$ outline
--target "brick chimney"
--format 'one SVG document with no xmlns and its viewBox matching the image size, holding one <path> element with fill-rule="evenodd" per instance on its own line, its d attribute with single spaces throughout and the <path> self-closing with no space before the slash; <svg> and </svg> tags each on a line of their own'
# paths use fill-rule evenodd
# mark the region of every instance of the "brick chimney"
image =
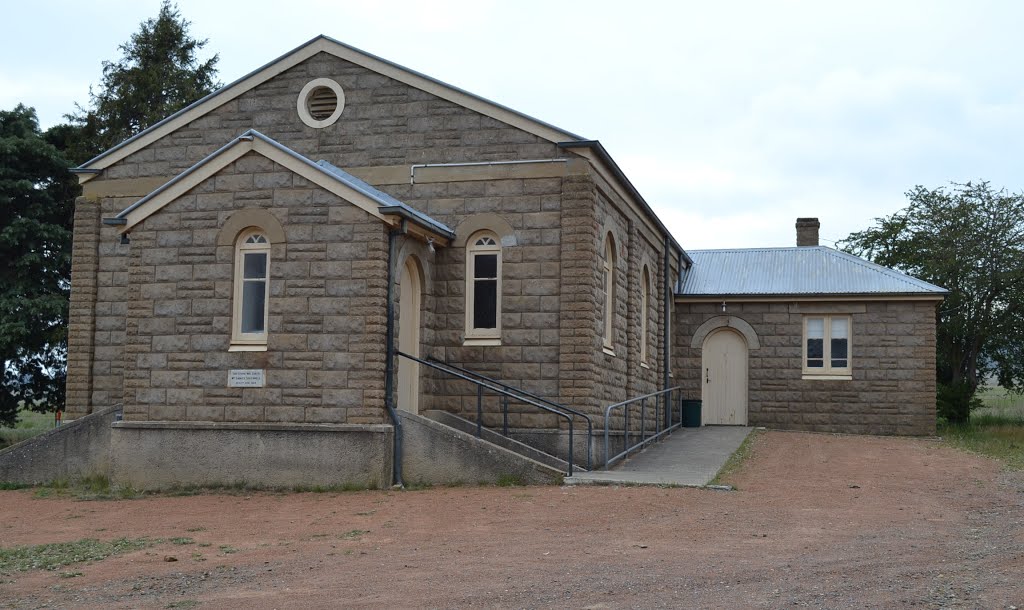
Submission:
<svg viewBox="0 0 1024 610">
<path fill-rule="evenodd" d="M 797 242 L 797 247 L 815 246 L 819 246 L 819 233 L 820 223 L 818 218 L 798 218 L 796 222 Z"/>
</svg>

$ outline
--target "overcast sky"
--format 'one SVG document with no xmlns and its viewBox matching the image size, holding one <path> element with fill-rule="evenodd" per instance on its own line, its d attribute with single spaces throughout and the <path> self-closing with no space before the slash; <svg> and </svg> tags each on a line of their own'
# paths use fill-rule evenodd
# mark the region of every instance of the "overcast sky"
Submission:
<svg viewBox="0 0 1024 610">
<path fill-rule="evenodd" d="M 1022 190 L 1024 126 L 1021 32 L 1024 3 L 1006 2 L 625 2 L 513 1 L 354 2 L 319 0 L 179 1 L 196 37 L 209 39 L 207 51 L 220 53 L 220 80 L 228 83 L 321 33 L 509 106 L 604 145 L 679 240 L 687 249 L 794 245 L 797 216 L 819 216 L 823 241 L 840 239 L 903 207 L 908 188 L 984 179 L 1015 192 Z M 159 0 L 93 0 L 89 3 L 38 0 L 5 5 L 5 33 L 0 39 L 0 109 L 10 109 L 19 102 L 36 108 L 44 128 L 57 122 L 100 81 L 102 61 L 119 58 L 117 46 L 129 38 L 141 21 L 158 13 Z"/>
</svg>

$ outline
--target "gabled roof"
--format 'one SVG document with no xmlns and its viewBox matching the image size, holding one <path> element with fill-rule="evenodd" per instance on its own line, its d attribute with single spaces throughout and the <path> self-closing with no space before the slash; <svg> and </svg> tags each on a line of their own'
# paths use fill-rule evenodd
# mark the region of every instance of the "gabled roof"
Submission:
<svg viewBox="0 0 1024 610">
<path fill-rule="evenodd" d="M 381 206 L 381 213 L 388 214 L 397 213 L 401 215 L 408 215 L 419 220 L 421 224 L 432 227 L 439 232 L 450 237 L 454 237 L 454 231 L 444 224 L 421 212 L 388 194 L 380 190 L 324 160 L 320 160 L 316 164 L 334 175 L 343 182 L 379 202 Z"/>
<path fill-rule="evenodd" d="M 455 235 L 448 227 L 338 168 L 324 161 L 316 163 L 255 130 L 248 130 L 109 220 L 103 219 L 106 224 L 123 226 L 122 231 L 127 231 L 250 151 L 261 154 L 317 185 L 337 195 L 383 221 L 387 215 L 398 215 L 430 231 L 449 239 Z"/>
<path fill-rule="evenodd" d="M 945 289 L 891 269 L 874 264 L 847 253 L 821 246 L 807 247 L 713 250 L 690 250 L 689 254 L 694 262 L 692 268 L 687 271 L 677 289 L 677 295 L 695 297 L 712 296 L 719 297 L 734 296 L 931 296 L 939 298 L 948 293 Z"/>
<path fill-rule="evenodd" d="M 579 136 L 510 108 L 382 58 L 345 44 L 324 35 L 321 35 L 199 100 L 72 170 L 85 175 L 82 180 L 89 180 L 88 176 L 111 165 L 173 131 L 202 116 L 318 53 L 325 52 L 477 112 L 518 128 L 555 143 L 570 140 L 583 140 Z"/>
</svg>

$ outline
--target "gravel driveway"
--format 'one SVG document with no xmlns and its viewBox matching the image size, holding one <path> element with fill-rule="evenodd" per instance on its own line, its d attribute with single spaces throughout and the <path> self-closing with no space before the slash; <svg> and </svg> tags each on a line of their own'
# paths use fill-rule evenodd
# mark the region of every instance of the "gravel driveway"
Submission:
<svg viewBox="0 0 1024 610">
<path fill-rule="evenodd" d="M 305 494 L 220 494 L 88 502 L 62 498 L 36 498 L 31 490 L 0 492 L 0 547 L 99 538 L 146 537 L 164 540 L 145 549 L 52 571 L 36 570 L 0 575 L 0 607 L 218 608 L 357 607 L 506 607 L 510 608 L 791 607 L 840 608 L 895 607 L 1005 608 L 1024 606 L 1024 475 L 1001 471 L 997 463 L 951 449 L 934 440 L 769 432 L 757 436 L 750 461 L 730 480 L 736 492 L 667 488 L 574 487 L 444 488 L 420 491 Z"/>
</svg>

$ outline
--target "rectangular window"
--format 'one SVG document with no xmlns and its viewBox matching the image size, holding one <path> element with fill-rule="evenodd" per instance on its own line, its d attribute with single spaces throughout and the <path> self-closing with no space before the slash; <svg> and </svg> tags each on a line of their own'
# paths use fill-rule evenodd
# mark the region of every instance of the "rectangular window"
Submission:
<svg viewBox="0 0 1024 610">
<path fill-rule="evenodd" d="M 822 315 L 804 317 L 803 372 L 806 376 L 839 376 L 848 378 L 851 374 L 851 320 L 849 316 L 838 316 Z"/>
</svg>

